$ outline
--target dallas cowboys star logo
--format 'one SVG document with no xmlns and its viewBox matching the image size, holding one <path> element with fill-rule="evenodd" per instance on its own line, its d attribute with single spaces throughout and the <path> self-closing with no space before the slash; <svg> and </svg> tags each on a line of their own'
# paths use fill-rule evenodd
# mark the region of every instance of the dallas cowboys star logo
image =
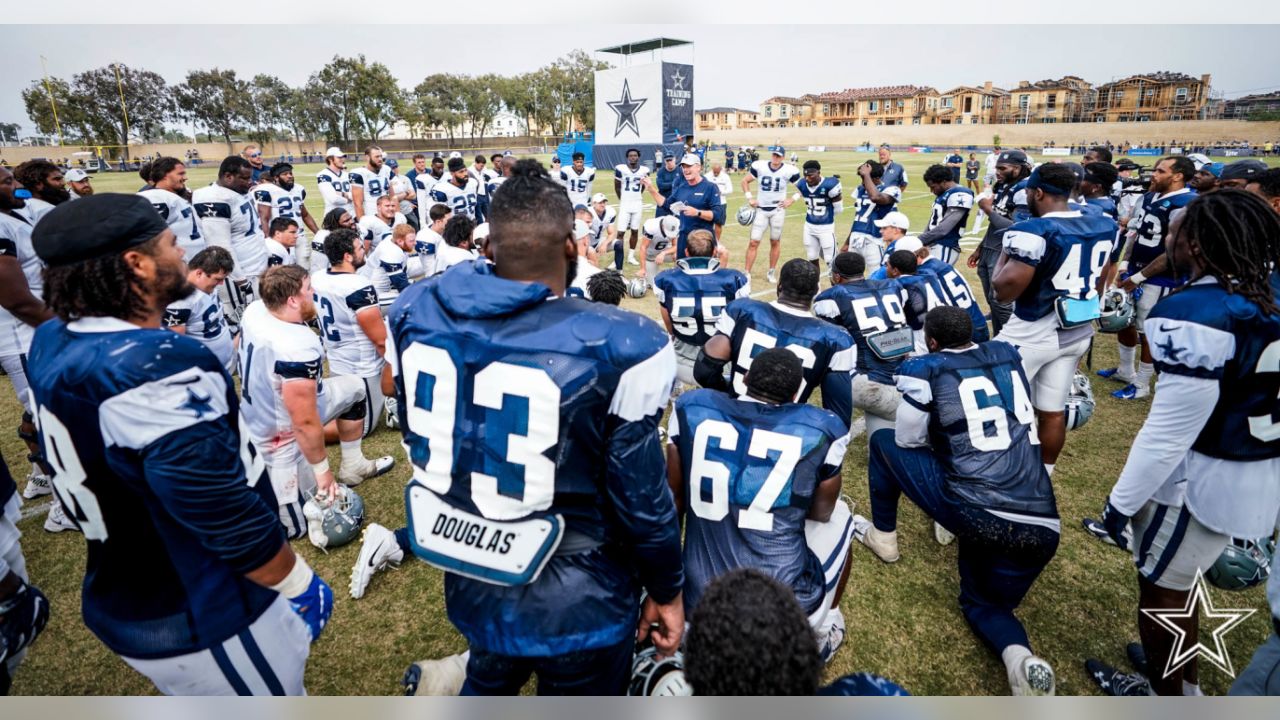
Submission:
<svg viewBox="0 0 1280 720">
<path fill-rule="evenodd" d="M 201 418 L 204 414 L 214 412 L 211 403 L 211 396 L 207 395 L 201 396 L 192 389 L 188 387 L 186 401 L 179 406 L 179 409 L 190 410 L 194 412 L 197 418 Z"/>
<path fill-rule="evenodd" d="M 671 79 L 675 89 L 684 90 L 684 83 L 687 77 L 680 74 L 681 73 L 678 67 L 675 72 L 671 77 Z"/>
<path fill-rule="evenodd" d="M 1223 642 L 1224 635 L 1253 614 L 1256 609 L 1219 609 L 1214 607 L 1201 571 L 1197 570 L 1194 586 L 1185 606 L 1180 609 L 1141 609 L 1143 614 L 1174 634 L 1175 644 L 1164 670 L 1164 678 L 1199 655 L 1231 677 L 1235 677 L 1232 663 Z M 1187 647 L 1187 632 L 1174 621 L 1186 621 L 1202 615 L 1209 620 L 1224 620 L 1211 633 L 1213 650 L 1197 639 L 1194 645 Z M 1203 637 L 1206 624 L 1202 619 L 1200 633 Z"/>
<path fill-rule="evenodd" d="M 619 135 L 624 128 L 630 128 L 638 137 L 639 133 L 636 115 L 642 106 L 647 102 L 647 98 L 632 98 L 629 88 L 629 83 L 625 78 L 621 98 L 617 101 L 607 101 L 606 104 L 618 115 L 615 131 L 615 136 Z"/>
<path fill-rule="evenodd" d="M 1179 355 L 1187 349 L 1178 347 L 1174 344 L 1171 336 L 1167 336 L 1164 342 L 1156 344 L 1170 360 L 1176 362 L 1179 360 Z"/>
</svg>

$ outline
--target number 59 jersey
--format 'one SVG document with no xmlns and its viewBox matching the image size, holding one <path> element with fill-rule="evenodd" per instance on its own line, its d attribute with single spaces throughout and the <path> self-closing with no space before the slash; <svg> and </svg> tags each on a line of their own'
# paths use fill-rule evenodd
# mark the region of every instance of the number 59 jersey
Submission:
<svg viewBox="0 0 1280 720">
<path fill-rule="evenodd" d="M 848 440 L 848 429 L 836 415 L 807 404 L 773 405 L 735 398 L 713 390 L 698 389 L 682 394 L 676 401 L 669 425 L 669 441 L 677 447 L 685 480 L 686 540 L 684 552 L 686 576 L 684 601 L 687 612 L 692 611 L 705 588 L 716 577 L 735 568 L 755 568 L 790 586 L 807 614 L 816 611 L 825 594 L 824 562 L 806 546 L 805 523 L 818 483 L 839 474 Z"/>
<path fill-rule="evenodd" d="M 1018 350 L 1003 341 L 994 340 L 959 351 L 936 352 L 906 360 L 898 369 L 897 384 L 905 403 L 928 415 L 928 436 L 933 452 L 948 476 L 944 491 L 961 501 L 989 509 L 1056 518 L 1056 506 L 1049 478 L 1043 467 L 1028 383 Z"/>
</svg>

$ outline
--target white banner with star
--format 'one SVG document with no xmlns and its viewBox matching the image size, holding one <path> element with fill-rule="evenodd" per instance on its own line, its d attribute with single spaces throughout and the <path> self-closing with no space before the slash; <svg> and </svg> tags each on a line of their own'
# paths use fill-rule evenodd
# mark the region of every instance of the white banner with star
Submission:
<svg viewBox="0 0 1280 720">
<path fill-rule="evenodd" d="M 661 63 L 598 70 L 595 74 L 595 144 L 648 144 L 661 142 L 663 131 L 663 80 Z"/>
</svg>

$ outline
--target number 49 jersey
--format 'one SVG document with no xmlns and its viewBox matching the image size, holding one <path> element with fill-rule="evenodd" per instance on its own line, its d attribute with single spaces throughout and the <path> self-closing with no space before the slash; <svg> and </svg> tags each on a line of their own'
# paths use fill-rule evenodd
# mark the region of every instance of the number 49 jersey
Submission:
<svg viewBox="0 0 1280 720">
<path fill-rule="evenodd" d="M 766 348 L 783 347 L 793 352 L 802 361 L 804 378 L 795 402 L 805 403 L 814 389 L 829 372 L 851 373 L 854 368 L 856 355 L 853 339 L 845 329 L 814 316 L 808 312 L 775 302 L 769 303 L 747 298 L 732 301 L 716 323 L 716 334 L 726 335 L 731 342 L 732 388 L 736 395 L 746 394 L 745 377 L 755 355 Z"/>
<path fill-rule="evenodd" d="M 748 297 L 750 293 L 749 278 L 740 271 L 720 267 L 715 258 L 690 257 L 677 261 L 677 267 L 660 272 L 653 280 L 655 297 L 671 318 L 675 338 L 692 346 L 701 347 L 709 340 L 717 320 L 728 304 L 737 298 Z"/>
<path fill-rule="evenodd" d="M 687 611 L 693 609 L 705 588 L 716 577 L 736 568 L 756 568 L 792 588 L 806 613 L 816 612 L 825 595 L 824 561 L 806 547 L 805 523 L 814 494 L 820 482 L 839 474 L 848 440 L 848 429 L 836 415 L 807 404 L 772 405 L 733 398 L 721 392 L 699 389 L 682 394 L 676 401 L 669 425 L 668 440 L 678 448 L 685 483 L 686 541 L 684 552 L 686 577 L 684 597 Z"/>
</svg>

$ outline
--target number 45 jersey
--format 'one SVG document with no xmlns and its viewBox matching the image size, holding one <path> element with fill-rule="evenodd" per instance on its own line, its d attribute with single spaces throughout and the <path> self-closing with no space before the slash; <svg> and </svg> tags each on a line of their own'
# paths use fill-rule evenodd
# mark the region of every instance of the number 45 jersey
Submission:
<svg viewBox="0 0 1280 720">
<path fill-rule="evenodd" d="M 661 603 L 671 601 L 683 586 L 679 532 L 656 428 L 675 377 L 674 351 L 663 329 L 642 316 L 575 298 L 554 298 L 546 285 L 502 280 L 488 265 L 468 263 L 405 289 L 388 313 L 387 357 L 395 379 L 399 418 L 414 476 L 405 492 L 414 553 L 447 571 L 445 584 L 447 615 L 474 647 L 512 656 L 544 656 L 608 646 L 634 636 L 640 584 Z"/>
</svg>

